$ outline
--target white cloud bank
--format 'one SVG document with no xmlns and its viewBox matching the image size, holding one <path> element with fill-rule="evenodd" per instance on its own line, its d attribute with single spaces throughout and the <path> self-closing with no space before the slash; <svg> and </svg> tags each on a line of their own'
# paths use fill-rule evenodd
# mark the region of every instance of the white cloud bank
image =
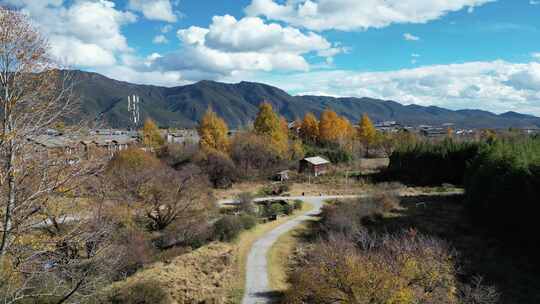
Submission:
<svg viewBox="0 0 540 304">
<path fill-rule="evenodd" d="M 511 63 L 503 61 L 475 62 L 460 64 L 425 66 L 411 69 L 383 72 L 359 72 L 338 70 L 332 71 L 318 71 L 307 73 L 298 73 L 291 75 L 258 75 L 257 80 L 279 86 L 290 92 L 302 95 L 315 94 L 331 96 L 338 96 L 369 97 L 392 100 L 406 104 L 433 105 L 455 109 L 472 108 L 484 109 L 496 112 L 516 111 L 540 115 L 540 63 L 535 62 L 520 64 Z"/>
<path fill-rule="evenodd" d="M 181 71 L 194 77 L 200 77 L 204 76 L 213 79 L 248 71 L 308 71 L 311 67 L 304 57 L 307 54 L 314 54 L 324 59 L 330 58 L 343 51 L 341 47 L 335 46 L 321 36 L 312 32 L 305 33 L 292 27 L 285 27 L 275 23 L 266 23 L 258 17 L 248 17 L 238 20 L 232 16 L 227 15 L 223 16 L 215 16 L 208 28 L 194 26 L 180 30 L 176 33 L 183 46 L 178 52 L 167 54 L 156 60 L 153 66 L 158 69 L 168 71 Z"/>
<path fill-rule="evenodd" d="M 29 15 L 49 39 L 52 55 L 63 64 L 71 66 L 90 67 L 106 66 L 116 64 L 116 53 L 131 52 L 127 40 L 120 31 L 122 26 L 131 23 L 136 22 L 137 18 L 133 13 L 117 10 L 114 3 L 110 1 L 76 1 L 70 6 L 63 6 L 64 1 L 56 0 L 41 1 L 23 0 L 0 0 L 0 4 L 13 5 Z"/>
<path fill-rule="evenodd" d="M 459 11 L 465 8 L 470 10 L 474 8 L 497 0 L 412 0 L 408 1 L 400 0 L 289 0 L 282 4 L 275 0 L 252 0 L 251 4 L 244 11 L 251 16 L 264 16 L 269 19 L 282 21 L 297 26 L 319 31 L 334 29 L 347 31 L 360 30 L 371 28 L 381 28 L 396 23 L 425 23 L 439 18 L 451 12 Z"/>
</svg>

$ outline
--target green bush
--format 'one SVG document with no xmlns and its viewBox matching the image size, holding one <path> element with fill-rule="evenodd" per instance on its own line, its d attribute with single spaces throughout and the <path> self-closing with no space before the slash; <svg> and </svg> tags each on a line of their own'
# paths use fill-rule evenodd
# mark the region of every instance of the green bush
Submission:
<svg viewBox="0 0 540 304">
<path fill-rule="evenodd" d="M 466 200 L 475 223 L 483 225 L 490 231 L 509 240 L 538 245 L 540 241 L 540 236 L 535 232 L 537 228 L 536 221 L 540 208 L 539 204 L 540 190 L 540 139 L 512 139 L 511 140 L 497 141 L 483 149 L 468 169 L 465 180 Z"/>
<path fill-rule="evenodd" d="M 390 157 L 390 163 L 387 172 L 390 178 L 395 178 L 406 183 L 423 186 L 430 185 L 440 185 L 444 183 L 448 183 L 456 185 L 464 185 L 464 180 L 465 172 L 468 165 L 478 155 L 480 150 L 486 144 L 467 142 L 459 143 L 452 140 L 446 140 L 440 143 L 422 142 L 411 145 L 405 145 L 398 148 Z"/>
<path fill-rule="evenodd" d="M 284 210 L 282 205 L 279 203 L 274 203 L 266 207 L 266 216 L 269 217 L 274 217 L 274 218 L 282 214 L 283 214 Z"/>
<path fill-rule="evenodd" d="M 257 218 L 255 216 L 247 214 L 242 214 L 238 216 L 234 215 L 225 215 L 214 224 L 213 235 L 213 239 L 216 240 L 227 242 L 231 241 L 237 238 L 240 232 L 250 229 L 256 226 L 258 222 Z"/>
<path fill-rule="evenodd" d="M 244 228 L 243 224 L 240 217 L 232 215 L 225 215 L 214 224 L 214 228 L 213 239 L 219 241 L 228 242 L 236 239 L 239 234 Z"/>
<path fill-rule="evenodd" d="M 326 158 L 333 163 L 348 163 L 352 161 L 353 157 L 352 153 L 344 149 L 336 144 L 328 144 L 323 147 L 319 146 L 307 145 L 304 146 L 305 152 L 305 156 L 308 157 L 318 156 L 322 156 Z"/>
<path fill-rule="evenodd" d="M 294 207 L 289 204 L 286 204 L 282 206 L 283 212 L 286 215 L 291 215 L 294 211 Z"/>
<path fill-rule="evenodd" d="M 290 186 L 288 184 L 284 183 L 280 183 L 278 184 L 272 184 L 263 186 L 258 192 L 260 195 L 265 196 L 278 196 L 290 190 Z"/>
<path fill-rule="evenodd" d="M 303 201 L 299 200 L 295 200 L 293 206 L 295 210 L 299 210 L 302 209 L 303 205 Z"/>
<path fill-rule="evenodd" d="M 145 281 L 128 285 L 113 291 L 109 297 L 109 303 L 114 304 L 167 304 L 172 303 L 171 299 L 167 292 L 160 286 L 158 282 L 152 281 Z"/>
<path fill-rule="evenodd" d="M 239 216 L 239 219 L 243 228 L 243 229 L 248 230 L 256 226 L 258 222 L 257 218 L 255 216 L 247 214 L 243 214 Z"/>
</svg>

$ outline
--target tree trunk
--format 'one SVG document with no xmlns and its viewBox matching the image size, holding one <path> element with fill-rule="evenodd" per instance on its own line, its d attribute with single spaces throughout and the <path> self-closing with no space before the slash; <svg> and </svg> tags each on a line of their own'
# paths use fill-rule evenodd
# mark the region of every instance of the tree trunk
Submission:
<svg viewBox="0 0 540 304">
<path fill-rule="evenodd" d="M 4 108 L 4 136 L 7 137 L 7 143 L 8 149 L 7 162 L 6 166 L 8 187 L 7 199 L 7 203 L 5 207 L 5 213 L 3 223 L 3 227 L 2 239 L 0 245 L 0 262 L 2 262 L 9 246 L 10 239 L 10 235 L 12 228 L 12 213 L 15 207 L 16 199 L 16 195 L 15 166 L 15 141 L 12 132 L 11 110 L 9 107 L 8 96 L 9 98 L 7 87 L 5 91 L 6 96 Z"/>
</svg>

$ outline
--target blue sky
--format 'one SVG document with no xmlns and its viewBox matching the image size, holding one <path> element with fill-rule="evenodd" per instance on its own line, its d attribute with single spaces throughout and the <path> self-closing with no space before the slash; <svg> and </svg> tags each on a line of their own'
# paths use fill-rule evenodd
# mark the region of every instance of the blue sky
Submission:
<svg viewBox="0 0 540 304">
<path fill-rule="evenodd" d="M 336 96 L 363 96 L 394 100 L 406 104 L 436 105 L 453 109 L 476 108 L 497 112 L 516 111 L 540 115 L 540 1 L 522 0 L 234 0 L 224 1 L 202 0 L 0 0 L 0 4 L 15 7 L 27 13 L 50 39 L 52 56 L 69 67 L 98 72 L 113 78 L 138 83 L 172 86 L 189 84 L 204 79 L 228 82 L 249 81 L 263 82 L 280 87 L 293 94 L 316 94 Z"/>
</svg>

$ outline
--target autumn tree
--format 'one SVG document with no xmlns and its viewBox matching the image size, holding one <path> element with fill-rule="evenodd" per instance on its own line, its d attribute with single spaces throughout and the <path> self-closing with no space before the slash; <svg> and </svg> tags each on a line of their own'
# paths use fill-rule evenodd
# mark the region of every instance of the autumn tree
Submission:
<svg viewBox="0 0 540 304">
<path fill-rule="evenodd" d="M 226 153 L 229 149 L 228 127 L 225 121 L 216 114 L 212 109 L 208 109 L 202 118 L 198 130 L 200 138 L 200 146 L 203 151 L 210 151 L 212 150 L 221 152 Z"/>
<path fill-rule="evenodd" d="M 326 142 L 334 142 L 338 139 L 339 133 L 339 127 L 338 123 L 339 117 L 336 112 L 329 109 L 326 109 L 321 115 L 319 126 L 319 137 L 321 141 Z"/>
<path fill-rule="evenodd" d="M 316 143 L 319 137 L 319 122 L 313 113 L 309 112 L 304 117 L 301 123 L 300 130 L 300 135 L 302 138 L 304 140 L 311 143 Z"/>
<path fill-rule="evenodd" d="M 359 123 L 358 133 L 358 137 L 363 146 L 365 150 L 365 157 L 369 157 L 369 150 L 371 146 L 375 143 L 377 132 L 373 124 L 368 115 L 364 112 Z"/>
<path fill-rule="evenodd" d="M 152 119 L 149 118 L 145 120 L 145 121 L 142 132 L 143 134 L 143 144 L 147 147 L 154 149 L 156 149 L 164 145 L 165 141 L 158 127 Z"/>
<path fill-rule="evenodd" d="M 446 130 L 446 137 L 450 139 L 452 139 L 454 136 L 455 132 L 453 128 L 449 127 Z"/>
<path fill-rule="evenodd" d="M 85 179 L 99 172 L 99 161 L 88 163 L 78 150 L 53 152 L 36 145 L 47 129 L 62 125 L 63 120 L 78 110 L 72 88 L 74 83 L 70 72 L 60 70 L 50 57 L 49 46 L 46 38 L 42 36 L 25 14 L 0 7 L 0 156 L 0 297 L 4 303 L 18 303 L 50 299 L 56 303 L 73 302 L 94 293 L 103 278 L 94 274 L 106 275 L 115 257 L 107 254 L 110 228 L 91 207 L 84 207 L 75 197 Z M 64 131 L 80 135 L 80 126 L 64 126 Z"/>
<path fill-rule="evenodd" d="M 274 111 L 271 104 L 266 101 L 259 106 L 259 110 L 254 125 L 254 130 L 257 135 L 265 137 L 270 141 L 270 145 L 281 158 L 286 158 L 289 147 L 288 138 L 288 131 L 285 120 L 285 125 L 282 119 Z"/>
<path fill-rule="evenodd" d="M 355 130 L 352 124 L 347 118 L 342 116 L 337 118 L 336 125 L 336 140 L 339 145 L 343 148 L 352 149 L 352 141 L 355 135 Z"/>
</svg>

